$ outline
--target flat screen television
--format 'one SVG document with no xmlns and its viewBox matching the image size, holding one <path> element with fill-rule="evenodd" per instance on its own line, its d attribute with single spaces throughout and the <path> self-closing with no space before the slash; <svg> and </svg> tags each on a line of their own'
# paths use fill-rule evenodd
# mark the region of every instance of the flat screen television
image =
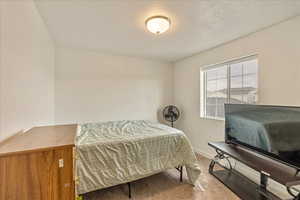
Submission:
<svg viewBox="0 0 300 200">
<path fill-rule="evenodd" d="M 226 143 L 231 143 L 245 147 L 267 156 L 290 166 L 296 169 L 300 169 L 300 107 L 280 106 L 259 105 L 237 104 L 225 104 L 225 139 Z"/>
</svg>

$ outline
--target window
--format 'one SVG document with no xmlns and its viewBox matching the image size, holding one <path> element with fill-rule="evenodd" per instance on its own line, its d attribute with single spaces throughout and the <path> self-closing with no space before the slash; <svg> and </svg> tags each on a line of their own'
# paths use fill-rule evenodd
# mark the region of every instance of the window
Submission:
<svg viewBox="0 0 300 200">
<path fill-rule="evenodd" d="M 201 116 L 205 118 L 220 119 L 224 119 L 224 103 L 232 103 L 241 104 L 245 103 L 250 104 L 255 104 L 257 101 L 257 93 L 258 87 L 257 83 L 258 77 L 258 61 L 256 56 L 249 56 L 243 58 L 223 63 L 205 67 L 201 71 L 201 96 L 200 100 L 201 108 L 200 112 Z"/>
</svg>

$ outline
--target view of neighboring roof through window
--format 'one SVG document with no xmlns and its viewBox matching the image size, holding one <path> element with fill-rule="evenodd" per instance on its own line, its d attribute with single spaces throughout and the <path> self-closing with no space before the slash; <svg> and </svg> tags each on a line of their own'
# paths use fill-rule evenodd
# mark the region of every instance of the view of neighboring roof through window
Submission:
<svg viewBox="0 0 300 200">
<path fill-rule="evenodd" d="M 201 84 L 200 109 L 200 113 L 201 117 L 215 119 L 224 119 L 224 103 L 246 104 L 254 104 L 257 102 L 258 78 L 258 61 L 257 56 L 249 56 L 243 58 L 234 60 L 219 64 L 213 65 L 208 66 L 201 69 Z"/>
</svg>

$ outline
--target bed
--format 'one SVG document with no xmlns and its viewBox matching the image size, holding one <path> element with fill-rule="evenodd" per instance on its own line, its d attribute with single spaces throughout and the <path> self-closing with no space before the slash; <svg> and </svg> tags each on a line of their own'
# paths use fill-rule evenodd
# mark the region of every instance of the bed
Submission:
<svg viewBox="0 0 300 200">
<path fill-rule="evenodd" d="M 200 170 L 196 158 L 189 141 L 183 132 L 177 129 L 161 124 L 155 122 L 140 120 L 134 120 L 132 121 L 119 121 L 79 124 L 77 129 L 76 142 L 76 173 L 79 184 L 76 184 L 77 194 L 83 194 L 92 191 L 134 181 L 178 166 L 185 166 L 189 183 L 195 185 L 200 174 Z"/>
<path fill-rule="evenodd" d="M 245 112 L 234 112 L 228 115 L 228 123 L 227 127 L 230 130 L 229 135 L 241 141 L 250 145 L 264 150 L 272 153 L 287 152 L 299 151 L 300 143 L 300 136 L 299 132 L 300 128 L 300 112 L 289 109 L 271 109 L 267 108 L 265 109 L 258 109 L 248 110 Z"/>
</svg>

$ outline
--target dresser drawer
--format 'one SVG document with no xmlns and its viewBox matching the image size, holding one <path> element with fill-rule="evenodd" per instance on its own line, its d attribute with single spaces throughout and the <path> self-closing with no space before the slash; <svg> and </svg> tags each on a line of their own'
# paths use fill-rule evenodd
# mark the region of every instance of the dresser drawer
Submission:
<svg viewBox="0 0 300 200">
<path fill-rule="evenodd" d="M 33 152 L 21 154 L 11 155 L 0 157 L 0 200 L 74 200 L 74 194 L 73 167 L 73 151 L 72 147 L 57 149 L 50 149 L 46 151 Z"/>
</svg>

